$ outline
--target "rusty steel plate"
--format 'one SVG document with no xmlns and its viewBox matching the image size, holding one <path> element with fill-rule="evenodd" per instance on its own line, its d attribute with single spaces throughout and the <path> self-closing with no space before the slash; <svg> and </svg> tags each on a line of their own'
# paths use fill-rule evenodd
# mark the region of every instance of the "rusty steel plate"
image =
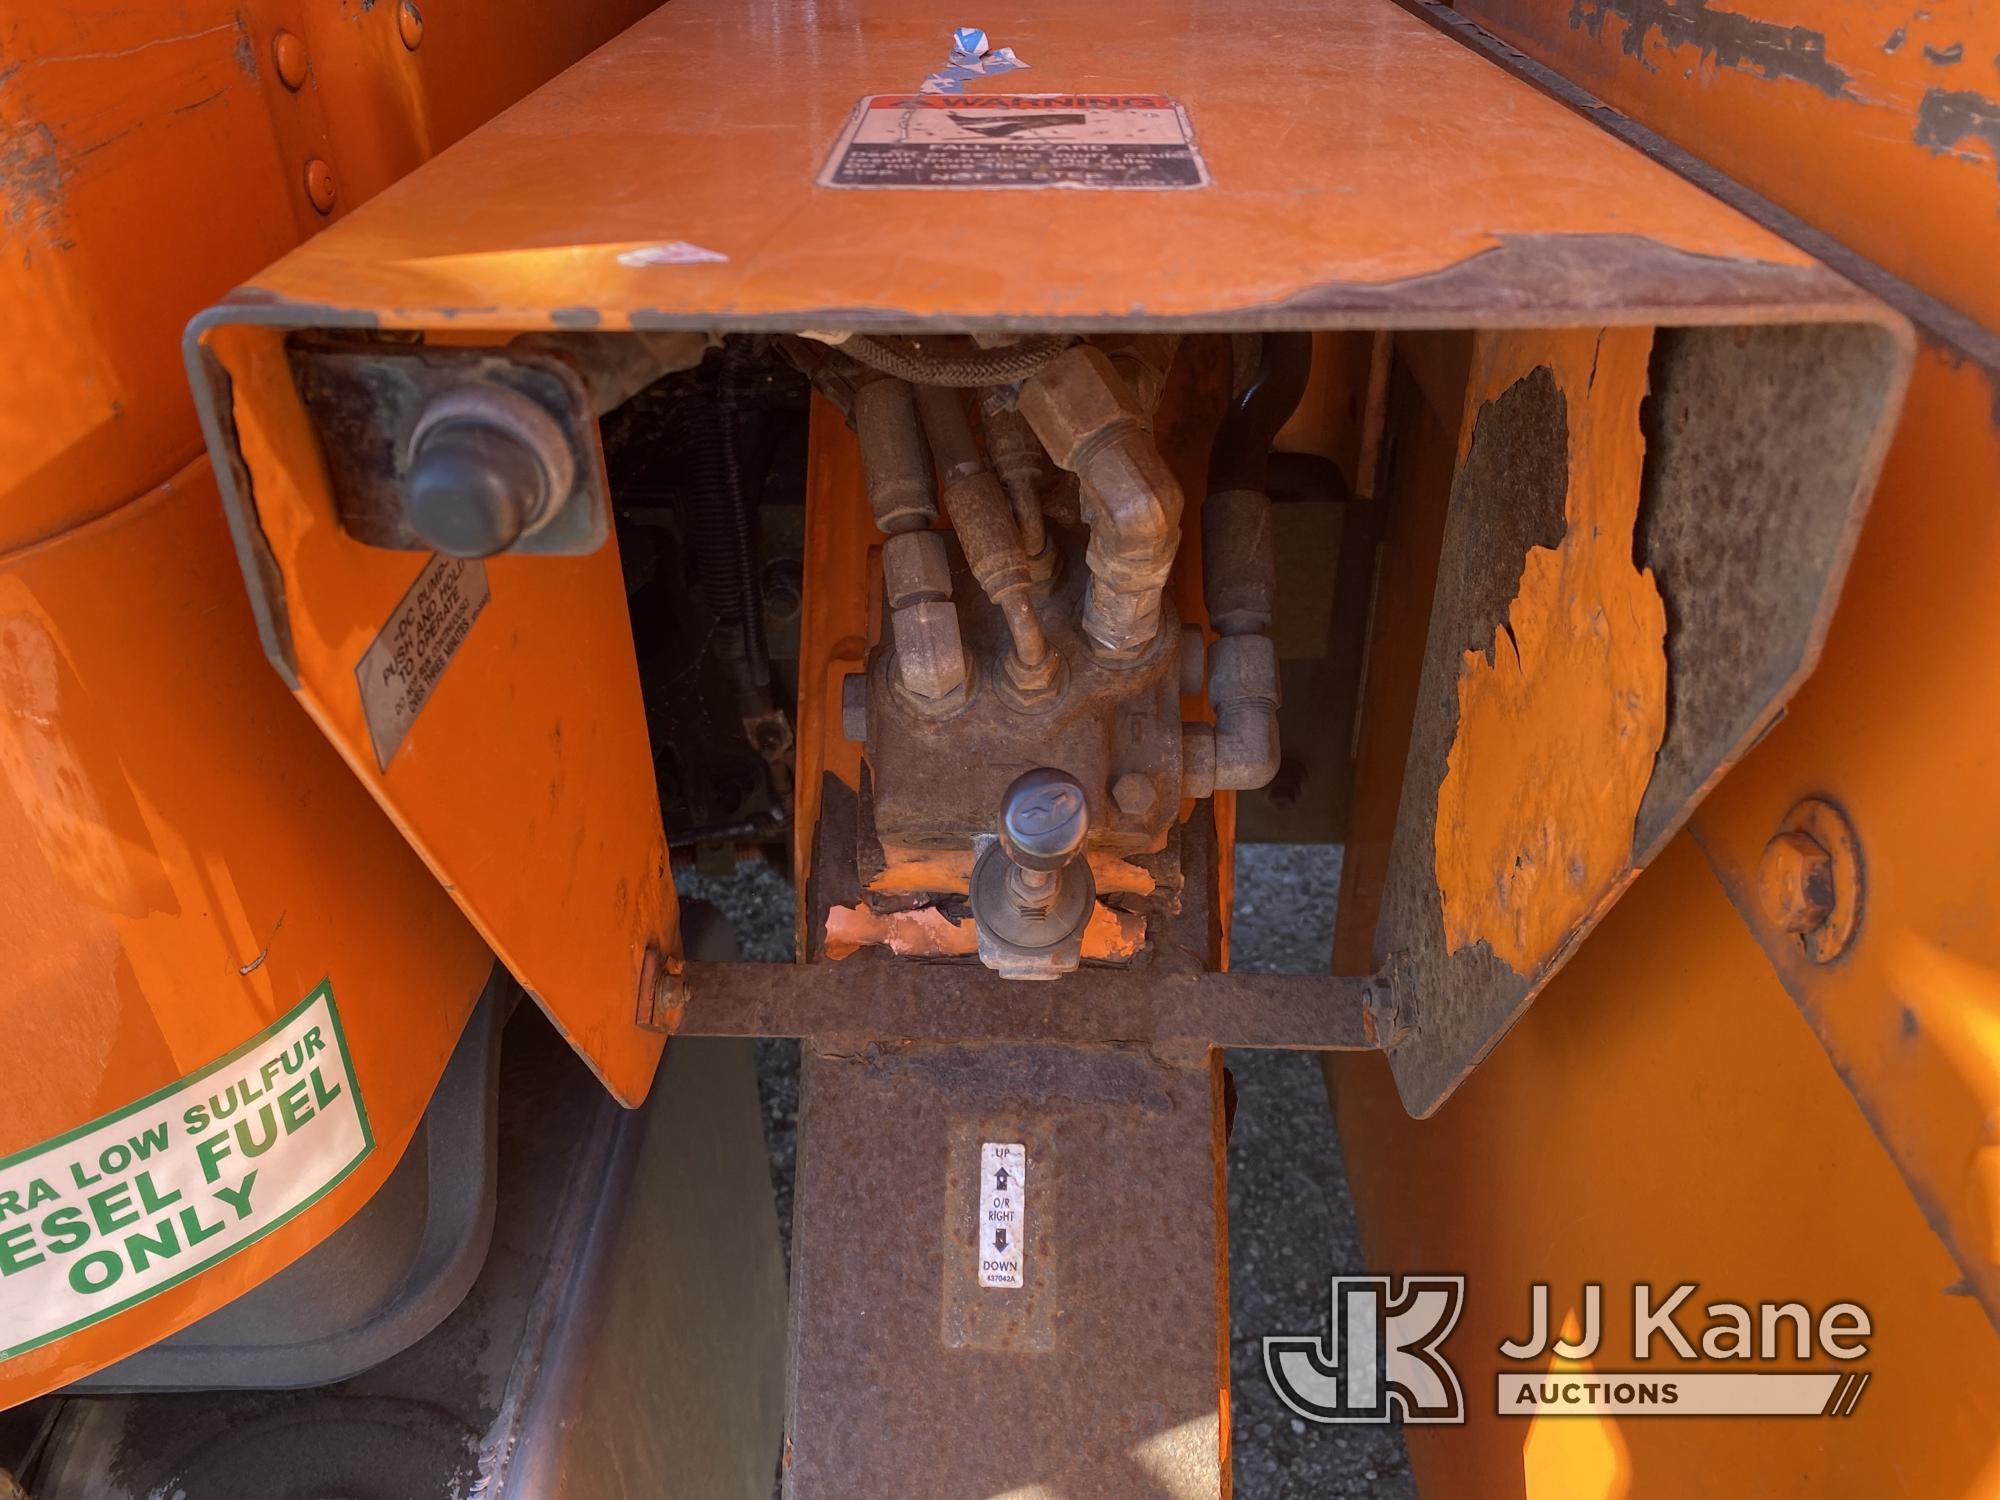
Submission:
<svg viewBox="0 0 2000 1500">
<path fill-rule="evenodd" d="M 1071 1495 L 1117 1500 L 1217 1497 L 1226 1493 L 1220 1402 L 1227 1385 L 1219 1065 L 1176 1066 L 1139 1049 L 1037 1045 L 947 1046 L 807 1047 L 802 1082 L 792 1295 L 792 1360 L 784 1493 L 793 1500 Z M 997 1182 L 986 1146 L 1021 1148 L 1025 1181 Z"/>
</svg>

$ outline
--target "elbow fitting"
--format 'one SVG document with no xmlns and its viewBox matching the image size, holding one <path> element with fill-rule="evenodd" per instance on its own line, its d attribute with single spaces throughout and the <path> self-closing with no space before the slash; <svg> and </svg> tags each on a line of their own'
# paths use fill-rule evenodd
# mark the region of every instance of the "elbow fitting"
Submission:
<svg viewBox="0 0 2000 1500">
<path fill-rule="evenodd" d="M 1208 699 L 1216 715 L 1213 758 L 1213 786 L 1217 789 L 1252 790 L 1268 785 L 1279 769 L 1280 749 L 1277 713 L 1281 700 L 1275 643 L 1261 633 L 1222 637 L 1210 645 Z"/>
<path fill-rule="evenodd" d="M 1161 595 L 1176 556 L 1183 503 L 1181 487 L 1155 445 L 1142 405 L 1103 352 L 1088 344 L 1072 348 L 1022 386 L 1018 407 L 1056 464 L 1079 477 L 1084 512 L 1092 534 L 1085 558 L 1092 576 L 1083 607 L 1082 628 L 1106 658 L 1127 661 L 1142 655 L 1158 631 Z"/>
</svg>

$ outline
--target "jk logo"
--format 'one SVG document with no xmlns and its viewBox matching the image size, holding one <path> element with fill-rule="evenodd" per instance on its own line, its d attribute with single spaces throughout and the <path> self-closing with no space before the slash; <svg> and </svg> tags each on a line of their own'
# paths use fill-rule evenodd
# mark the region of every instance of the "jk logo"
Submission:
<svg viewBox="0 0 2000 1500">
<path fill-rule="evenodd" d="M 1464 1277 L 1403 1277 L 1400 1293 L 1392 1298 L 1389 1277 L 1333 1277 L 1330 1327 L 1324 1338 L 1281 1336 L 1264 1338 L 1266 1374 L 1280 1399 L 1297 1415 L 1319 1424 L 1388 1422 L 1394 1401 L 1406 1423 L 1456 1424 L 1465 1422 L 1464 1398 L 1457 1376 L 1439 1349 L 1463 1311 Z"/>
</svg>

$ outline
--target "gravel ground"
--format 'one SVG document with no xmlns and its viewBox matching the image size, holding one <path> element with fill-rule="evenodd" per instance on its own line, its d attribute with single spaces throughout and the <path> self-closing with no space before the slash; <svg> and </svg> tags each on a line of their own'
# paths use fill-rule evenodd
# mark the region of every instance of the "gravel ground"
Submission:
<svg viewBox="0 0 2000 1500">
<path fill-rule="evenodd" d="M 1279 1402 L 1263 1371 L 1261 1339 L 1266 1334 L 1310 1334 L 1327 1329 L 1331 1275 L 1367 1269 L 1319 1062 L 1308 1054 L 1233 1050 L 1225 1058 L 1238 1092 L 1228 1157 L 1235 1491 L 1240 1500 L 1286 1500 L 1361 1494 L 1383 1500 L 1414 1500 L 1416 1493 L 1399 1425 L 1320 1427 L 1297 1419 Z M 1321 972 L 1329 965 L 1341 851 L 1337 846 L 1247 845 L 1238 847 L 1231 962 L 1238 971 Z"/>
<path fill-rule="evenodd" d="M 1303 1500 L 1352 1495 L 1384 1500 L 1415 1500 L 1406 1450 L 1398 1427 L 1314 1427 L 1292 1416 L 1278 1401 L 1263 1372 L 1260 1339 L 1266 1334 L 1304 1334 L 1326 1328 L 1330 1275 L 1365 1267 L 1339 1147 L 1317 1062 L 1308 1055 L 1233 1051 L 1227 1060 L 1238 1094 L 1229 1148 L 1229 1198 L 1236 1494 L 1240 1500 Z M 1281 972 L 1325 969 L 1341 858 L 1337 847 L 1256 845 L 1239 848 L 1232 962 L 1239 969 Z M 676 875 L 684 899 L 711 902 L 730 921 L 746 960 L 790 961 L 793 887 L 767 863 L 751 861 L 727 881 L 688 871 Z M 788 1263 L 798 1104 L 798 1048 L 796 1042 L 759 1042 L 759 1073 L 778 1215 Z"/>
</svg>

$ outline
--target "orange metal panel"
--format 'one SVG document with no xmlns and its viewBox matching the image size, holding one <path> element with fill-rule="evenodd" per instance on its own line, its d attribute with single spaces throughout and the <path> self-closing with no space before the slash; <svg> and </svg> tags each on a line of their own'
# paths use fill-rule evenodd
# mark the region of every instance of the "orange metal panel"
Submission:
<svg viewBox="0 0 2000 1500">
<path fill-rule="evenodd" d="M 1818 667 L 1782 720 L 1725 780 L 1513 1033 L 1435 1121 L 1402 1120 L 1375 1063 L 1335 1064 L 1350 1159 L 1372 1259 L 1380 1266 L 1464 1269 L 1473 1300 L 1454 1342 L 1478 1357 L 1523 1327 L 1528 1283 L 1697 1279 L 1716 1296 L 1861 1300 L 1874 1317 L 1869 1396 L 1846 1423 L 1476 1423 L 1464 1432 L 1411 1431 L 1412 1457 L 1428 1494 L 1644 1496 L 1694 1493 L 1961 1496 L 2000 1494 L 2000 1342 L 1993 1330 L 2000 1202 L 1990 1124 L 1999 1105 L 2000 805 L 1990 794 L 1994 713 L 1976 684 L 2000 642 L 1991 578 L 2000 472 L 2000 391 L 1983 334 L 1959 327 L 1974 352 L 1926 344 Z M 1528 52 L 1947 302 L 1994 322 L 1992 163 L 1973 137 L 1935 155 L 1919 134 L 1936 91 L 1973 90 L 1994 49 L 1990 25 L 1963 6 L 1930 11 L 1798 3 L 1755 10 L 1468 0 L 1461 6 Z M 1757 874 L 1764 845 L 1805 797 L 1829 798 L 1855 823 L 1863 857 L 1860 927 L 1845 956 L 1819 966 L 1760 909 Z M 1364 901 L 1343 910 L 1339 949 L 1350 961 L 1371 917 Z"/>
<path fill-rule="evenodd" d="M 292 703 L 258 651 L 208 464 L 198 460 L 148 496 L 61 538 L 0 557 L 0 913 L 0 1030 L 9 1078 L 0 1091 L 0 1159 L 143 1097 L 225 1054 L 297 1004 L 323 977 L 331 981 L 378 1146 L 318 1208 L 194 1279 L 70 1337 L 0 1364 L 0 1408 L 71 1380 L 189 1323 L 274 1273 L 342 1224 L 388 1174 L 419 1119 L 492 961 L 486 949 Z"/>
<path fill-rule="evenodd" d="M 442 774 L 370 771 L 352 683 L 354 662 L 411 575 L 405 559 L 373 555 L 335 535 L 323 483 L 275 352 L 279 329 L 402 327 L 457 339 L 545 328 L 806 326 L 1043 321 L 1458 325 L 1879 319 L 1880 311 L 1825 269 L 1385 2 L 1331 11 L 1314 48 L 1274 47 L 1269 6 L 1242 0 L 1195 14 L 1196 46 L 1169 26 L 1129 28 L 1110 76 L 1094 17 L 1037 15 L 1015 40 L 1045 85 L 1170 91 L 1191 111 L 1215 184 L 1194 192 L 1023 195 L 854 192 L 816 186 L 816 169 L 858 96 L 920 80 L 942 37 L 912 0 L 852 13 L 690 0 L 658 13 L 203 316 L 188 346 L 196 381 L 227 375 L 210 436 L 222 455 L 240 443 L 248 481 L 231 503 L 273 659 L 295 670 L 311 708 L 495 944 L 571 1026 L 650 1061 L 649 1042 L 617 1017 L 648 943 L 665 944 L 672 897 L 608 900 L 615 882 L 650 868 L 644 801 L 623 845 L 592 843 L 574 904 L 557 917 L 494 888 L 503 867 L 566 868 L 575 839 L 600 840 L 605 807 L 578 791 L 545 822 L 510 830 L 504 854 L 471 871 L 493 829 L 487 804 Z M 481 684 L 509 683 L 516 734 L 481 793 L 539 796 L 557 774 L 544 742 L 587 698 L 602 722 L 603 788 L 638 787 L 644 728 L 624 692 L 630 647 L 610 620 L 614 569 L 535 561 L 515 569 L 503 628 L 475 632 L 414 735 L 430 767 L 494 754 Z M 745 90 L 741 70 L 781 35 L 787 55 L 813 58 L 775 90 Z M 510 677 L 516 645 L 538 630 L 540 658 Z M 644 253 L 683 240 L 709 253 L 693 259 Z M 573 622 L 567 674 L 549 671 Z M 605 596 L 576 606 L 585 574 Z M 827 669 L 808 649 L 808 693 Z M 1562 160 L 1559 178 L 1520 163 Z"/>
<path fill-rule="evenodd" d="M 1697 838 L 1989 1311 L 2000 1319 L 2000 1168 L 1987 1123 L 2000 1104 L 2000 922 L 2000 872 L 1989 853 L 2000 841 L 2000 806 L 1990 794 L 1992 715 L 1969 683 L 2000 643 L 1989 575 L 1996 545 L 1992 497 L 2000 490 L 2000 343 L 1962 325 L 1949 330 L 1986 368 L 1935 342 L 1925 347 L 1818 675 L 1801 693 L 1786 718 L 1707 804 L 1693 825 Z M 1627 22 L 1622 2 L 1587 11 L 1517 0 L 1470 0 L 1463 8 L 1523 47 L 1937 297 L 1992 325 L 2000 322 L 1993 266 L 2000 257 L 2000 193 L 1994 190 L 2000 107 L 1970 103 L 2000 46 L 1994 18 L 1959 6 L 1914 14 L 1887 6 L 1784 4 L 1749 17 L 1708 13 Z M 1862 923 L 1850 952 L 1818 965 L 1761 910 L 1757 875 L 1763 849 L 1798 800 L 1829 797 L 1857 827 L 1862 851 Z M 1957 107 L 1971 111 L 1966 135 L 1940 142 L 1938 121 Z M 1718 27 L 1758 45 L 1720 45 Z"/>
<path fill-rule="evenodd" d="M 1129 14 L 1114 31 L 1090 8 L 1040 8 L 985 17 L 994 44 L 1014 47 L 1031 70 L 979 81 L 989 91 L 1160 91 L 1184 103 L 1215 183 L 1197 191 L 997 193 L 838 190 L 814 185 L 822 161 L 861 95 L 912 91 L 943 58 L 948 26 L 919 0 L 801 9 L 780 1 L 676 0 L 425 170 L 256 278 L 256 298 L 322 310 L 321 322 L 434 323 L 445 308 L 459 326 L 515 329 L 577 323 L 855 325 L 920 319 L 1073 321 L 1294 314 L 1303 323 L 1353 302 L 1355 292 L 1458 268 L 1468 280 L 1424 289 L 1445 301 L 1476 280 L 1487 288 L 1522 276 L 1511 314 L 1524 323 L 1579 293 L 1533 263 L 1540 249 L 1594 234 L 1701 258 L 1709 272 L 1809 265 L 1800 253 L 1383 0 L 1305 13 L 1255 0 L 1159 8 L 1145 25 Z M 727 259 L 649 265 L 631 252 L 683 240 Z M 1644 322 L 1645 290 L 1598 276 L 1590 291 L 1627 302 L 1623 319 Z M 1463 316 L 1438 304 L 1432 322 Z"/>
<path fill-rule="evenodd" d="M 2000 10 L 1962 2 L 1919 8 L 1894 0 L 1751 0 L 1733 5 L 1659 4 L 1644 0 L 1460 0 L 1457 9 L 1529 54 L 1944 302 L 1991 327 L 2000 322 L 2000 54 Z"/>
<path fill-rule="evenodd" d="M 302 0 L 146 0 L 146 4 L 16 4 L 0 20 L 0 307 L 12 357 L 0 363 L 0 547 L 17 546 L 103 513 L 166 480 L 201 449 L 177 341 L 192 312 L 326 224 L 304 189 L 308 161 L 325 161 L 338 188 L 330 218 L 337 219 L 655 4 L 655 0 L 602 0 L 556 6 L 531 0 L 424 0 L 420 46 L 409 49 L 399 34 L 396 3 L 331 5 Z M 297 90 L 286 87 L 272 55 L 281 30 L 303 41 L 307 78 Z"/>
<path fill-rule="evenodd" d="M 306 196 L 307 162 L 330 165 L 337 217 L 647 8 L 640 0 L 558 6 L 425 0 L 426 30 L 413 49 L 398 31 L 397 6 L 147 0 L 137 5 L 15 6 L 0 22 L 0 405 L 0 885 L 0 1046 L 11 1075 L 0 1095 L 0 1158 L 121 1107 L 227 1052 L 330 978 L 376 1139 L 374 1154 L 311 1211 L 199 1277 L 63 1340 L 0 1364 L 0 1408 L 87 1373 L 187 1324 L 282 1268 L 342 1224 L 396 1164 L 491 962 L 491 955 L 283 691 L 262 659 L 186 387 L 178 334 L 198 306 L 326 222 Z M 304 74 L 294 89 L 278 74 L 274 46 L 284 30 L 303 40 Z"/>
<path fill-rule="evenodd" d="M 2000 1150 L 1992 1131 L 2000 1112 L 2000 798 L 1994 795 L 2000 715 L 1982 682 L 2000 642 L 2000 602 L 1990 578 L 2000 547 L 2000 384 L 1988 373 L 1931 351 L 1920 361 L 1909 406 L 1882 480 L 1883 503 L 1867 526 L 1821 671 L 1796 698 L 1787 717 L 1698 813 L 1693 831 L 1783 983 L 1800 1005 L 1990 1315 L 2000 1321 Z M 1757 896 L 1761 854 L 1794 803 L 1812 795 L 1840 806 L 1858 832 L 1862 858 L 1860 926 L 1849 950 L 1829 965 L 1813 962 L 1798 939 L 1774 927 Z"/>
<path fill-rule="evenodd" d="M 2000 1340 L 1958 1273 L 1685 834 L 1647 871 L 1504 1042 L 1432 1120 L 1404 1117 L 1386 1065 L 1372 1057 L 1330 1059 L 1337 1109 L 1371 1265 L 1383 1270 L 1465 1273 L 1466 1308 L 1446 1347 L 1467 1392 L 1467 1426 L 1406 1428 L 1414 1471 L 1426 1500 L 1654 1500 L 1703 1495 L 1934 1500 L 2000 1494 Z M 1695 1300 L 1860 1302 L 1871 1315 L 1866 1396 L 1846 1420 L 1499 1418 L 1492 1411 L 1499 1342 L 1527 1334 L 1531 1283 L 1549 1282 L 1558 1321 L 1590 1282 L 1602 1283 L 1607 1327 L 1600 1368 L 1630 1369 L 1630 1285 L 1699 1282 Z"/>
<path fill-rule="evenodd" d="M 281 330 L 230 326 L 215 331 L 207 348 L 228 370 L 231 414 L 269 557 L 285 581 L 283 626 L 300 700 L 504 962 L 618 1098 L 631 1107 L 643 1101 L 665 1042 L 642 987 L 665 961 L 678 961 L 677 912 L 616 540 L 587 556 L 492 558 L 482 564 L 489 593 L 385 767 L 379 760 L 361 699 L 362 662 L 430 559 L 425 554 L 373 548 L 351 539 L 339 526 L 318 445 L 293 385 Z"/>
</svg>

